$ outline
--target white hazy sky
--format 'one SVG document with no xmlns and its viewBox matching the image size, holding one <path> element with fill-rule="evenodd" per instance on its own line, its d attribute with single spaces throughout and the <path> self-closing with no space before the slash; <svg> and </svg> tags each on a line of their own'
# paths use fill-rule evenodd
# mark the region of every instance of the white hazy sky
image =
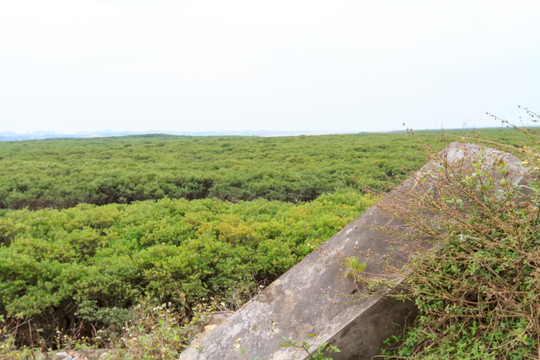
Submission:
<svg viewBox="0 0 540 360">
<path fill-rule="evenodd" d="M 0 131 L 30 132 L 34 131 L 89 132 L 101 129 L 143 131 L 149 130 L 180 131 L 298 130 L 347 132 L 403 130 L 402 122 L 415 129 L 499 126 L 484 111 L 517 121 L 519 113 L 519 104 L 540 112 L 540 1 L 511 1 L 355 0 L 192 1 L 176 0 L 0 0 Z"/>
</svg>

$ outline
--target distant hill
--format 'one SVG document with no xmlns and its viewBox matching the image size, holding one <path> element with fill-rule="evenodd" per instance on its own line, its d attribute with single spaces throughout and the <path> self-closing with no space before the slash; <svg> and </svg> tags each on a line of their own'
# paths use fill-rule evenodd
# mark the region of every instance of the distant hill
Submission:
<svg viewBox="0 0 540 360">
<path fill-rule="evenodd" d="M 335 134 L 341 133 L 334 131 L 266 131 L 262 130 L 256 131 L 241 131 L 191 132 L 177 132 L 153 130 L 149 131 L 123 131 L 101 130 L 94 132 L 61 133 L 41 131 L 37 132 L 31 132 L 22 134 L 11 132 L 0 132 L 0 141 L 14 141 L 59 138 L 82 138 L 105 137 L 125 136 L 130 135 L 157 134 L 179 135 L 192 136 L 218 136 L 229 135 L 252 136 L 262 136 L 266 137 L 277 136 L 306 135 Z"/>
</svg>

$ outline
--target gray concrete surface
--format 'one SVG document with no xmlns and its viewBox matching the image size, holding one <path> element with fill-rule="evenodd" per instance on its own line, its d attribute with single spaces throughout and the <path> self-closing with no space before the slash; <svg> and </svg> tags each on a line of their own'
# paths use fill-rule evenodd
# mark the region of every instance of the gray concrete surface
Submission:
<svg viewBox="0 0 540 360">
<path fill-rule="evenodd" d="M 389 290 L 384 288 L 372 293 L 362 288 L 358 289 L 351 278 L 345 278 L 344 259 L 348 257 L 358 257 L 367 264 L 363 274 L 370 277 L 385 277 L 399 283 L 404 280 L 406 271 L 397 270 L 406 262 L 409 252 L 424 244 L 420 240 L 402 239 L 376 229 L 400 226 L 400 222 L 380 209 L 385 206 L 374 206 L 339 232 L 251 300 L 225 322 L 199 340 L 199 350 L 192 347 L 181 353 L 180 360 L 209 359 L 213 360 L 252 359 L 257 356 L 262 360 L 308 359 L 308 353 L 293 347 L 279 347 L 284 343 L 283 336 L 300 342 L 304 339 L 312 345 L 311 351 L 325 341 L 338 347 L 342 352 L 331 355 L 335 359 L 369 359 L 380 352 L 381 341 L 399 332 L 406 319 L 412 320 L 417 312 L 413 303 L 396 300 L 388 295 Z M 433 160 L 381 200 L 390 204 L 403 194 L 414 192 L 422 193 L 436 181 L 436 174 L 442 162 L 466 165 L 482 151 L 485 156 L 491 156 L 491 164 L 496 163 L 502 156 L 509 163 L 518 183 L 524 174 L 516 158 L 476 146 L 453 143 L 439 154 L 439 160 Z M 391 264 L 390 271 L 384 264 Z M 306 337 L 315 333 L 317 337 Z"/>
</svg>

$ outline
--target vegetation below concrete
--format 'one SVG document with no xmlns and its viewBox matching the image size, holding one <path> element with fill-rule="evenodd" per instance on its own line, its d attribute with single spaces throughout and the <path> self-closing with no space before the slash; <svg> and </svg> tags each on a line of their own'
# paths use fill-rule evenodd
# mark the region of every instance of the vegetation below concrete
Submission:
<svg viewBox="0 0 540 360">
<path fill-rule="evenodd" d="M 384 190 L 424 163 L 427 155 L 417 151 L 418 143 L 404 134 L 361 134 L 312 137 L 282 138 L 224 137 L 214 138 L 192 138 L 159 136 L 77 140 L 52 140 L 0 144 L 2 166 L 0 198 L 4 208 L 19 209 L 25 207 L 42 210 L 3 210 L 0 220 L 0 324 L 3 354 L 13 354 L 21 345 L 46 347 L 101 346 L 122 346 L 136 358 L 152 358 L 167 351 L 176 354 L 188 340 L 193 328 L 209 311 L 237 308 L 263 286 L 284 272 L 371 204 L 373 199 L 359 191 L 367 185 Z M 496 141 L 519 144 L 521 138 L 506 130 L 489 130 L 484 133 Z M 440 150 L 447 143 L 436 133 L 422 133 L 418 137 Z M 169 320 L 178 330 L 164 331 L 160 338 L 147 335 Z M 148 339 L 148 350 L 137 348 L 135 339 Z M 464 133 L 454 132 L 449 136 L 459 139 Z M 130 358 L 124 353 L 117 358 Z"/>
</svg>

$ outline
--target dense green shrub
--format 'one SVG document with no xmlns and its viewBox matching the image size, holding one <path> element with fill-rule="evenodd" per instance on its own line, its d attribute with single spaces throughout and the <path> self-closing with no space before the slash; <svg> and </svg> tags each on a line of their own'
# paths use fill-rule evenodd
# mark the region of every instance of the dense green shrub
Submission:
<svg viewBox="0 0 540 360">
<path fill-rule="evenodd" d="M 250 200 L 261 198 L 291 202 L 315 200 L 320 194 L 348 186 L 359 189 L 366 186 L 386 191 L 408 172 L 422 166 L 426 156 L 416 151 L 417 145 L 403 133 L 385 134 L 364 134 L 262 138 L 258 137 L 194 137 L 158 135 L 92 139 L 59 139 L 13 142 L 0 142 L 0 208 L 21 209 L 27 207 L 31 209 L 72 207 L 79 203 L 105 204 L 120 203 L 167 197 L 172 198 L 199 199 L 210 197 L 231 201 Z M 444 145 L 436 132 L 424 132 L 421 136 L 441 149 Z M 503 130 L 486 131 L 490 137 L 499 139 L 505 137 L 510 142 L 514 141 L 510 132 Z M 453 132 L 452 136 L 462 136 L 461 132 Z"/>
<path fill-rule="evenodd" d="M 66 210 L 10 211 L 0 218 L 1 242 L 0 253 L 0 314 L 13 324 L 31 321 L 34 326 L 43 329 L 41 335 L 47 343 L 51 343 L 55 328 L 66 329 L 79 328 L 83 335 L 92 329 L 120 325 L 131 307 L 147 296 L 161 302 L 169 302 L 188 317 L 193 313 L 193 307 L 212 296 L 225 302 L 227 308 L 237 308 L 261 285 L 272 281 L 370 205 L 370 201 L 356 192 L 341 191 L 334 194 L 321 196 L 313 202 L 295 204 L 264 200 L 234 203 L 213 199 L 187 201 L 182 199 L 136 202 L 130 205 L 115 204 L 100 206 L 84 204 Z"/>
<path fill-rule="evenodd" d="M 184 322 L 210 300 L 221 307 L 234 309 L 256 292 L 259 285 L 267 284 L 293 265 L 371 204 L 371 198 L 357 191 L 365 186 L 384 190 L 424 162 L 426 156 L 416 152 L 417 145 L 403 134 L 360 134 L 331 136 L 268 138 L 241 137 L 192 138 L 188 137 L 156 136 L 74 140 L 70 139 L 0 143 L 0 221 L 0 335 L 10 355 L 15 347 L 13 334 L 19 344 L 62 344 L 59 338 L 78 338 L 96 335 L 96 330 L 119 331 L 122 323 L 131 317 L 140 300 L 150 298 L 161 303 L 169 302 Z M 507 130 L 487 130 L 488 137 L 513 144 L 519 141 Z M 423 133 L 419 136 L 439 150 L 444 146 L 437 133 Z M 459 131 L 450 136 L 463 136 Z M 162 199 L 156 202 L 145 199 Z"/>
</svg>

